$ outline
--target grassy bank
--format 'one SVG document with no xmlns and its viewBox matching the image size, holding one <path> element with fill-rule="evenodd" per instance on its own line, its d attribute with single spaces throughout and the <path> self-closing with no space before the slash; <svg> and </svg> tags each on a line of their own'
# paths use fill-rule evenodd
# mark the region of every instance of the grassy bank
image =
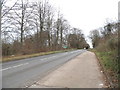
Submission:
<svg viewBox="0 0 120 90">
<path fill-rule="evenodd" d="M 12 56 L 4 57 L 2 58 L 2 62 L 5 62 L 14 60 L 18 60 L 28 58 L 40 56 L 45 55 L 57 53 L 65 52 L 74 50 L 76 49 L 67 49 L 69 50 L 64 50 L 56 51 L 44 52 L 38 53 L 27 55 L 22 55 Z M 0 62 L 1 62 L 1 61 L 0 60 Z"/>
<path fill-rule="evenodd" d="M 118 68 L 119 70 L 118 65 L 118 61 L 116 60 L 118 60 L 116 56 L 117 54 L 117 52 L 116 51 L 104 52 L 100 52 L 99 50 L 99 52 L 96 50 L 92 50 L 97 56 L 99 60 L 99 61 L 101 64 L 104 70 L 107 74 L 114 86 L 115 87 L 117 87 L 118 83 Z"/>
</svg>

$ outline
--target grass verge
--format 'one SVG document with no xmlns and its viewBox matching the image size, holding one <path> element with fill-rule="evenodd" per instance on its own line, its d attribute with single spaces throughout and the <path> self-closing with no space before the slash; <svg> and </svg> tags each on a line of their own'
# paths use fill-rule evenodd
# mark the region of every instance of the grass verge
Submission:
<svg viewBox="0 0 120 90">
<path fill-rule="evenodd" d="M 97 56 L 98 58 L 100 63 L 102 66 L 104 70 L 107 74 L 110 79 L 110 80 L 113 84 L 113 87 L 118 87 L 118 73 L 117 72 L 119 68 L 118 67 L 117 57 L 115 56 L 117 56 L 116 53 L 117 55 L 116 51 L 102 52 L 98 52 L 98 51 L 94 49 L 90 51 L 94 52 Z"/>
<path fill-rule="evenodd" d="M 28 58 L 40 56 L 45 55 L 57 53 L 65 52 L 74 50 L 76 49 L 70 49 L 66 50 L 63 50 L 57 51 L 43 52 L 34 54 L 26 55 L 14 56 L 4 57 L 3 56 L 2 61 L 0 61 L 1 62 L 6 62 L 10 61 L 23 59 Z"/>
</svg>

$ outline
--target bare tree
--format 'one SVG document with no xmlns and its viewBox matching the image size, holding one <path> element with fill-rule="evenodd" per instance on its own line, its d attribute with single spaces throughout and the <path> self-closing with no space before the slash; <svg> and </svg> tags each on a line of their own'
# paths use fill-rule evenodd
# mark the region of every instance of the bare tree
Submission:
<svg viewBox="0 0 120 90">
<path fill-rule="evenodd" d="M 1 35 L 1 13 L 2 5 L 2 1 L 0 1 L 0 58 L 2 61 L 1 57 L 2 59 L 2 45 L 1 42 L 2 44 Z"/>
<path fill-rule="evenodd" d="M 2 20 L 4 17 L 4 16 L 8 14 L 10 10 L 14 7 L 18 0 L 16 0 L 14 4 L 10 7 L 6 6 L 6 4 L 8 0 L 0 0 L 0 29 L 1 31 L 0 32 L 2 32 L 2 23 L 3 25 Z M 4 22 L 6 22 L 5 20 Z"/>
<path fill-rule="evenodd" d="M 2 0 L 0 2 L 0 33 L 1 31 L 1 16 L 2 4 Z M 1 32 L 0 34 L 1 36 Z"/>
<path fill-rule="evenodd" d="M 14 4 L 10 7 L 6 6 L 6 4 L 8 0 L 2 0 L 1 3 L 2 1 L 1 6 L 2 7 L 1 10 L 3 7 L 3 11 L 1 17 L 2 18 L 7 14 L 8 14 L 11 9 L 12 11 L 12 9 L 16 4 L 18 1 L 19 0 L 16 0 Z"/>
<path fill-rule="evenodd" d="M 8 42 L 4 42 L 8 48 L 8 46 L 10 47 L 9 49 L 13 48 L 13 52 L 19 52 L 15 49 L 22 48 L 19 50 L 22 50 L 22 53 L 26 54 L 39 52 L 51 50 L 58 50 L 63 49 L 63 46 L 68 46 L 68 38 L 71 33 L 70 31 L 71 27 L 66 19 L 59 13 L 57 13 L 58 15 L 56 19 L 55 15 L 56 15 L 52 6 L 45 0 L 46 1 L 33 2 L 31 3 L 26 0 L 20 0 L 16 2 L 10 10 L 9 9 L 8 7 L 4 7 L 7 9 L 4 11 L 10 11 L 5 14 L 4 14 L 2 22 L 3 23 L 2 28 L 3 33 L 4 31 L 4 36 L 6 36 L 2 39 L 5 41 L 5 40 Z M 79 47 L 80 38 L 82 38 L 82 37 L 78 36 L 81 35 L 77 29 L 76 28 L 76 32 L 74 28 L 75 35 L 77 36 L 77 43 Z M 10 42 L 10 45 L 9 45 L 5 43 Z M 84 41 L 85 40 L 83 36 L 83 38 L 82 41 L 80 42 Z M 8 51 L 5 47 L 3 48 L 7 51 L 6 52 Z"/>
<path fill-rule="evenodd" d="M 22 46 L 23 44 L 24 36 L 24 32 L 25 32 L 27 28 L 27 23 L 26 25 L 27 21 L 27 20 L 30 14 L 30 12 L 27 12 L 28 4 L 28 2 L 26 1 L 21 0 L 20 2 L 16 3 L 16 4 L 9 14 L 8 17 L 10 20 L 11 18 L 11 24 L 13 25 L 12 29 L 14 26 L 14 31 L 12 32 L 15 32 L 19 34 L 20 34 L 20 40 Z"/>
<path fill-rule="evenodd" d="M 51 46 L 51 35 L 53 27 L 54 20 L 53 22 L 53 20 L 54 14 L 52 10 L 52 6 L 51 5 L 47 5 L 47 11 L 46 24 L 46 29 L 48 32 L 48 44 L 50 48 Z"/>
<path fill-rule="evenodd" d="M 33 5 L 33 11 L 32 12 L 33 16 L 31 22 L 32 20 L 32 24 L 34 24 L 36 31 L 37 29 L 36 36 L 37 43 L 36 43 L 38 47 L 42 49 L 43 47 L 44 42 L 44 38 L 42 38 L 43 36 L 42 32 L 43 34 L 45 30 L 46 22 L 45 21 L 48 15 L 47 14 L 47 7 L 48 3 L 45 1 L 46 2 L 39 1 L 41 2 L 35 3 Z"/>
</svg>

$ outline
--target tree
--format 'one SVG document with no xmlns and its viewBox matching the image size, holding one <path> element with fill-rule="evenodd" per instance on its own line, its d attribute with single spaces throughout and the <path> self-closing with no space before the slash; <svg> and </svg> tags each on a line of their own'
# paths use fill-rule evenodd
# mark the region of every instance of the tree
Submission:
<svg viewBox="0 0 120 90">
<path fill-rule="evenodd" d="M 47 4 L 46 8 L 47 6 L 46 10 L 47 8 L 46 13 L 47 14 L 45 22 L 46 22 L 46 31 L 48 32 L 47 37 L 48 35 L 48 40 L 49 50 L 51 48 L 52 44 L 51 43 L 51 39 L 52 41 L 51 37 L 53 26 L 54 20 L 53 22 L 54 18 L 53 20 L 54 14 L 54 13 L 52 9 L 53 9 L 51 5 Z"/>
<path fill-rule="evenodd" d="M 51 28 L 52 17 L 50 5 L 49 6 L 48 2 L 44 1 L 46 2 L 39 1 L 41 2 L 36 3 L 38 2 L 33 3 L 32 8 L 33 8 L 32 13 L 32 17 L 31 21 L 33 26 L 34 26 L 34 30 L 37 30 L 36 35 L 36 39 L 37 43 L 36 41 L 37 48 L 40 48 L 41 50 L 45 48 L 43 48 L 44 46 L 43 42 L 44 44 L 44 39 L 42 34 L 43 34 L 45 30 L 50 31 L 49 29 Z M 50 43 L 50 37 L 49 39 L 49 45 Z M 48 36 L 49 38 L 49 33 Z"/>
<path fill-rule="evenodd" d="M 20 36 L 21 40 L 20 39 L 21 43 L 22 46 L 23 42 L 23 38 L 24 30 L 25 19 L 25 15 L 27 6 L 27 2 L 25 5 L 23 1 L 23 0 L 20 1 L 15 3 L 13 7 L 11 9 L 6 15 L 3 20 L 4 25 L 3 26 L 3 31 L 8 32 L 17 33 L 18 34 L 19 32 Z"/>
<path fill-rule="evenodd" d="M 71 48 L 77 48 L 78 46 L 78 42 L 77 35 L 75 34 L 70 34 L 68 38 L 68 41 Z"/>
<path fill-rule="evenodd" d="M 98 30 L 94 30 L 90 32 L 90 37 L 92 41 L 93 48 L 97 47 L 99 43 L 100 35 Z"/>
<path fill-rule="evenodd" d="M 3 19 L 5 15 L 7 15 L 12 8 L 13 8 L 17 1 L 12 5 L 14 6 L 8 7 L 6 5 L 7 0 L 0 0 L 0 55 L 2 55 L 2 49 L 1 51 L 2 45 L 2 37 L 1 39 L 2 35 L 2 24 L 3 26 L 2 19 Z M 4 47 L 4 46 L 3 45 L 3 47 Z"/>
<path fill-rule="evenodd" d="M 69 34 L 68 38 L 69 46 L 73 48 L 78 48 L 78 49 L 82 48 L 86 48 L 87 44 L 86 40 L 85 39 L 84 34 L 82 34 L 81 30 L 80 30 L 76 28 L 71 29 L 74 30 L 72 32 L 74 33 L 70 34 Z"/>
<path fill-rule="evenodd" d="M 14 4 L 12 8 L 5 6 L 3 11 L 5 12 L 2 19 L 2 41 L 4 42 L 4 46 L 7 47 L 9 46 L 11 50 L 11 52 L 7 54 L 23 54 L 38 53 L 44 51 L 57 50 L 64 49 L 64 46 L 70 46 L 67 44 L 70 44 L 71 46 L 69 47 L 80 48 L 84 48 L 85 46 L 86 40 L 85 42 L 84 34 L 83 36 L 80 29 L 75 28 L 72 30 L 71 31 L 71 27 L 66 19 L 60 13 L 56 13 L 59 15 L 57 17 L 56 14 L 54 11 L 53 7 L 45 0 L 46 1 L 32 2 L 32 3 L 27 0 L 16 0 L 18 1 Z M 72 43 L 72 42 L 68 40 L 69 37 L 69 40 L 72 36 L 74 40 L 72 41 L 77 45 L 72 45 Z M 5 47 L 4 49 L 6 53 L 8 51 Z M 18 49 L 20 50 L 17 50 Z"/>
<path fill-rule="evenodd" d="M 2 10 L 2 0 L 0 1 L 0 35 L 1 35 L 1 10 Z M 2 39 L 0 38 L 0 40 Z M 1 37 L 1 36 L 0 36 Z M 1 41 L 0 41 L 1 42 Z"/>
</svg>

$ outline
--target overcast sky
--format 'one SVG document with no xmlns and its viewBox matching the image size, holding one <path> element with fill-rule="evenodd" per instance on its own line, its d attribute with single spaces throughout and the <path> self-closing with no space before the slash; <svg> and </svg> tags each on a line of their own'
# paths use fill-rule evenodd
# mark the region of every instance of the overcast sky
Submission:
<svg viewBox="0 0 120 90">
<path fill-rule="evenodd" d="M 49 0 L 49 1 L 56 10 L 60 10 L 61 14 L 63 14 L 64 18 L 68 20 L 68 21 L 72 27 L 78 28 L 82 30 L 86 37 L 88 36 L 90 31 L 96 29 L 105 25 L 106 21 L 112 20 L 115 21 L 118 19 L 118 1 L 120 0 Z M 36 2 L 38 0 L 35 0 Z M 29 1 L 34 1 L 32 0 Z M 9 0 L 11 1 L 13 0 Z"/>
<path fill-rule="evenodd" d="M 115 21 L 118 19 L 118 1 L 120 0 L 49 0 L 52 5 L 56 8 L 60 10 L 60 11 L 64 16 L 64 18 L 68 20 L 71 26 L 82 29 L 84 34 L 86 35 L 84 36 L 88 36 L 90 31 L 98 28 L 103 26 L 104 24 L 105 26 L 106 21 L 112 20 Z"/>
</svg>

